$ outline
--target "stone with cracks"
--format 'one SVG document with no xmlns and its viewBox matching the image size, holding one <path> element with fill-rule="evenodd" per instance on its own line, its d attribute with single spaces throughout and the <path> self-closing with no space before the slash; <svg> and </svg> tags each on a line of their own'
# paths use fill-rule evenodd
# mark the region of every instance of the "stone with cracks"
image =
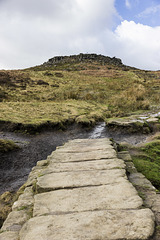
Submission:
<svg viewBox="0 0 160 240">
<path fill-rule="evenodd" d="M 117 240 L 128 239 L 135 240 L 139 239 L 144 240 L 153 234 L 154 228 L 154 220 L 153 213 L 148 209 L 142 209 L 140 210 L 115 210 L 101 211 L 85 212 L 70 214 L 50 216 L 46 216 L 36 217 L 30 220 L 25 224 L 20 232 L 20 240 L 82 240 L 80 239 L 87 240 L 99 239 L 104 240 Z"/>
<path fill-rule="evenodd" d="M 77 212 L 88 211 L 112 209 L 134 209 L 138 208 L 142 206 L 142 199 L 138 196 L 136 191 L 132 185 L 126 179 L 122 179 L 122 180 L 116 183 L 112 184 L 93 187 L 77 188 L 69 190 L 64 190 L 54 191 L 47 193 L 37 194 L 35 197 L 35 202 L 33 214 L 34 216 L 38 216 L 46 214 L 63 214 L 71 212 Z M 121 193 L 123 188 L 123 194 Z"/>
<path fill-rule="evenodd" d="M 116 158 L 114 159 L 109 159 L 97 161 L 92 161 L 78 162 L 58 163 L 51 162 L 48 167 L 44 170 L 42 174 L 56 173 L 61 172 L 72 172 L 83 171 L 102 170 L 108 170 L 120 168 L 118 169 L 124 169 L 125 167 L 124 161 Z"/>
<path fill-rule="evenodd" d="M 64 152 L 64 153 L 56 151 L 50 156 L 50 161 L 57 162 L 71 162 L 88 161 L 94 160 L 109 159 L 116 158 L 117 156 L 115 150 L 111 148 L 112 149 L 102 150 L 97 150 L 89 152 L 83 152 L 83 148 L 82 147 L 82 152 L 77 152 L 73 154 L 73 153 Z"/>
<path fill-rule="evenodd" d="M 47 174 L 38 178 L 37 183 L 37 188 L 38 192 L 50 191 L 52 190 L 68 188 L 73 188 L 91 186 L 95 186 L 117 183 L 123 179 L 124 178 L 126 178 L 125 171 L 124 169 L 113 169 L 112 171 L 108 170 L 95 170 L 91 171 L 71 172 L 67 172 L 53 173 Z"/>
</svg>

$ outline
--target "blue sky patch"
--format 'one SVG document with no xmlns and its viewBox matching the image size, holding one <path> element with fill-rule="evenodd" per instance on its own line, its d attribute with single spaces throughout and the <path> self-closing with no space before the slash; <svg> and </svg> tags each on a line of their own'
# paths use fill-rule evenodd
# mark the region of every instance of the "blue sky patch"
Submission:
<svg viewBox="0 0 160 240">
<path fill-rule="evenodd" d="M 117 11 L 124 21 L 125 20 L 130 21 L 134 21 L 135 23 L 139 23 L 153 27 L 158 26 L 160 25 L 160 1 L 158 0 L 116 0 L 115 2 L 115 6 Z"/>
</svg>

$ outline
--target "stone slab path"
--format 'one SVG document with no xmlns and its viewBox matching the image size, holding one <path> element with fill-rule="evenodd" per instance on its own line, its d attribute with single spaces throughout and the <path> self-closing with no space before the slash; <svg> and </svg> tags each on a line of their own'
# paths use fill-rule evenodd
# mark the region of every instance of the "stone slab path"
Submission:
<svg viewBox="0 0 160 240">
<path fill-rule="evenodd" d="M 36 167 L 32 171 L 26 184 L 24 192 L 14 204 L 12 211 L 3 225 L 0 240 L 129 240 L 148 239 L 154 234 L 154 213 L 148 208 L 144 208 L 143 203 L 136 190 L 129 181 L 126 175 L 125 164 L 123 160 L 118 158 L 110 140 L 106 139 L 80 139 L 70 141 L 52 153 L 46 161 L 38 162 Z"/>
</svg>

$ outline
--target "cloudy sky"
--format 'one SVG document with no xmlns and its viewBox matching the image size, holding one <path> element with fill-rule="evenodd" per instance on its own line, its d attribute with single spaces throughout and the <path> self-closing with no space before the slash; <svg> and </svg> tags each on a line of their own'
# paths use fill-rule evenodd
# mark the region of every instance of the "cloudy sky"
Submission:
<svg viewBox="0 0 160 240">
<path fill-rule="evenodd" d="M 46 61 L 50 58 L 59 55 L 69 55 L 83 53 L 95 53 L 113 57 L 114 56 L 121 58 L 124 64 L 137 67 L 143 69 L 160 70 L 160 0 L 58 0 L 0 0 L 0 69 L 15 69 L 24 68 L 37 65 Z"/>
</svg>

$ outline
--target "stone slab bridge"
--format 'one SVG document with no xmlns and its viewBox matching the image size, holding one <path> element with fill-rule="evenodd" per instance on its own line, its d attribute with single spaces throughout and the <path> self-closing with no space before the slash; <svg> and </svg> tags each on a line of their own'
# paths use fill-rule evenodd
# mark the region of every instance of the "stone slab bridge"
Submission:
<svg viewBox="0 0 160 240">
<path fill-rule="evenodd" d="M 67 142 L 64 146 L 58 148 L 45 160 L 38 162 L 36 167 L 33 168 L 29 176 L 28 180 L 21 189 L 22 193 L 13 205 L 12 210 L 2 227 L 0 235 L 0 240 L 126 240 L 151 239 L 155 231 L 155 213 L 151 207 L 147 207 L 143 200 L 138 194 L 136 189 L 129 180 L 126 174 L 126 163 L 128 163 L 128 169 L 132 169 L 132 180 L 136 186 L 137 176 L 141 181 L 142 185 L 146 184 L 147 188 L 153 193 L 152 199 L 156 194 L 154 189 L 151 185 L 141 174 L 137 173 L 127 152 L 122 152 L 118 157 L 112 143 L 109 139 L 78 139 Z M 159 206 L 154 200 L 154 207 Z"/>
</svg>

